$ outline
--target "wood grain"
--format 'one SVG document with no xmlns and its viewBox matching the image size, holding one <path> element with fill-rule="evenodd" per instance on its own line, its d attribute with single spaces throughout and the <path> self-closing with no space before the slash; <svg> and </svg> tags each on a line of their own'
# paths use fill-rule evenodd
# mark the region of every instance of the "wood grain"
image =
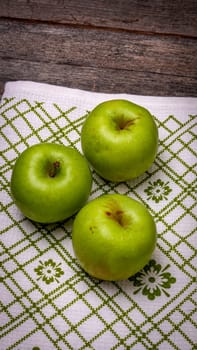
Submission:
<svg viewBox="0 0 197 350">
<path fill-rule="evenodd" d="M 171 1 L 165 0 L 142 0 L 138 1 L 124 0 L 119 1 L 115 0 L 85 0 L 81 1 L 77 0 L 71 0 L 67 1 L 55 0 L 51 1 L 47 0 L 36 1 L 22 0 L 18 1 L 0 0 L 0 15 L 5 17 L 44 21 L 48 21 L 56 23 L 91 26 L 96 26 L 108 28 L 124 29 L 130 31 L 136 31 L 171 34 L 177 34 L 186 36 L 197 36 L 197 22 L 196 20 L 197 12 L 196 0 L 175 0 Z"/>
<path fill-rule="evenodd" d="M 55 0 L 51 1 L 44 0 L 38 1 L 34 0 L 28 1 L 22 0 L 14 1 L 0 0 L 0 95 L 3 91 L 4 83 L 11 80 L 31 80 L 101 92 L 124 92 L 136 94 L 150 95 L 197 96 L 197 42 L 196 17 L 197 13 L 195 1 L 108 1 L 90 1 L 86 0 L 82 2 L 74 0 L 68 1 Z"/>
<path fill-rule="evenodd" d="M 0 84 L 0 88 L 3 92 L 4 83 L 8 80 L 29 80 L 30 79 L 34 81 L 43 82 L 65 86 L 73 88 L 78 88 L 86 90 L 110 93 L 127 93 L 143 95 L 152 95 L 163 96 L 167 95 L 171 96 L 195 96 L 197 86 L 196 79 L 188 77 L 184 78 L 184 85 L 182 81 L 183 77 L 176 77 L 176 79 L 171 75 L 159 75 L 156 73 L 151 73 L 135 72 L 123 70 L 119 71 L 105 68 L 105 69 L 100 68 L 63 65 L 52 63 L 46 63 L 42 62 L 42 66 L 40 66 L 40 62 L 35 62 L 20 60 L 0 59 L 1 73 L 2 82 Z M 13 79 L 7 79 L 8 75 L 7 71 L 9 71 L 10 76 Z"/>
</svg>

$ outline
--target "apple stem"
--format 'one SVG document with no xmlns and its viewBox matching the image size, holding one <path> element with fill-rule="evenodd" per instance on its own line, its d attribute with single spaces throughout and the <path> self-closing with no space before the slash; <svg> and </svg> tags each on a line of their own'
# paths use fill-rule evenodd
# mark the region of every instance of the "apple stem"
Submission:
<svg viewBox="0 0 197 350">
<path fill-rule="evenodd" d="M 52 163 L 52 165 L 49 170 L 49 176 L 51 177 L 55 177 L 57 174 L 58 170 L 60 167 L 60 162 L 58 161 L 54 161 L 56 162 Z"/>
<path fill-rule="evenodd" d="M 133 119 L 129 119 L 129 120 L 122 118 L 124 117 L 119 117 L 116 122 L 117 129 L 121 131 L 122 130 L 127 130 L 130 126 L 135 124 L 135 123 L 138 118 Z"/>
<path fill-rule="evenodd" d="M 119 225 L 124 227 L 125 225 L 124 221 L 122 220 L 124 220 L 123 211 L 119 210 L 118 210 L 114 212 L 112 212 L 106 211 L 106 215 L 118 223 Z"/>
</svg>

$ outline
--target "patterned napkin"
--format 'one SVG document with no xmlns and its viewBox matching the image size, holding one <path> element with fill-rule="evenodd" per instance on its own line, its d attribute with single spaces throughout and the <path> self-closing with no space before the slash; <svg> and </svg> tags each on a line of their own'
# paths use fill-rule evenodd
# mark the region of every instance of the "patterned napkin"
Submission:
<svg viewBox="0 0 197 350">
<path fill-rule="evenodd" d="M 195 281 L 197 261 L 196 256 L 197 240 L 195 236 L 196 221 L 195 200 L 195 168 L 197 143 L 195 139 L 197 110 L 197 98 L 176 98 L 141 96 L 122 94 L 101 94 L 38 83 L 17 81 L 7 83 L 0 107 L 0 144 L 1 190 L 0 235 L 1 257 L 0 298 L 1 313 L 0 318 L 0 349 L 33 350 L 61 350 L 74 349 L 119 350 L 128 349 L 141 350 L 145 349 L 154 350 L 185 350 L 196 349 L 197 339 L 196 288 Z M 61 224 L 47 225 L 35 224 L 24 217 L 14 204 L 10 195 L 10 179 L 12 168 L 18 155 L 30 145 L 46 141 L 70 145 L 81 150 L 80 141 L 80 130 L 88 112 L 99 103 L 113 98 L 124 98 L 144 106 L 155 116 L 159 131 L 160 144 L 157 157 L 152 167 L 144 174 L 135 180 L 119 184 L 106 182 L 93 172 L 93 186 L 90 199 L 97 197 L 103 193 L 122 193 L 137 199 L 148 207 L 155 219 L 158 233 L 157 247 L 147 266 L 133 277 L 119 282 L 106 282 L 89 277 L 80 267 L 73 254 L 71 238 L 72 218 Z"/>
</svg>

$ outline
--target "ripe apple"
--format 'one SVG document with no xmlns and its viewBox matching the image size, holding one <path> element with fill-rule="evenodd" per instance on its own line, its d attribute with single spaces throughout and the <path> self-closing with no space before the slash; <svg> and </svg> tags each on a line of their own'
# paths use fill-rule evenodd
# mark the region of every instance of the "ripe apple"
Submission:
<svg viewBox="0 0 197 350">
<path fill-rule="evenodd" d="M 81 143 L 83 152 L 88 161 L 99 175 L 105 179 L 116 182 L 125 181 L 136 177 L 144 173 L 150 167 L 154 160 L 157 152 L 158 140 L 158 132 L 156 124 L 153 117 L 148 110 L 127 100 L 109 100 L 97 105 L 88 116 L 83 125 L 81 133 Z"/>
<path fill-rule="evenodd" d="M 155 247 L 156 241 L 156 226 L 151 215 L 145 206 L 139 202 L 125 195 L 117 194 L 107 194 L 94 199 L 85 205 L 77 214 L 74 221 L 72 233 L 72 240 L 74 253 L 83 269 L 90 275 L 99 279 L 112 281 L 126 279 L 133 275 L 146 265 L 150 258 Z"/>
<path fill-rule="evenodd" d="M 63 220 L 71 216 L 79 210 L 85 203 L 89 196 L 92 183 L 92 178 L 88 163 L 84 157 L 75 149 L 63 145 L 51 143 L 42 143 L 31 146 L 21 153 L 14 166 L 11 179 L 11 192 L 17 206 L 26 217 L 34 221 L 42 223 L 51 223 Z"/>
</svg>

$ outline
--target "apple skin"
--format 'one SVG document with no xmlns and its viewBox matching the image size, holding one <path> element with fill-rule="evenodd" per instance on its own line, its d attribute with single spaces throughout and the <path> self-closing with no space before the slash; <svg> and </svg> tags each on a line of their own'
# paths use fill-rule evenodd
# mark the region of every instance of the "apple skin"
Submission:
<svg viewBox="0 0 197 350">
<path fill-rule="evenodd" d="M 152 254 L 156 244 L 156 226 L 153 218 L 145 206 L 139 202 L 125 195 L 117 194 L 106 194 L 95 199 L 86 204 L 77 214 L 74 221 L 72 233 L 72 241 L 74 253 L 83 269 L 90 275 L 96 278 L 103 280 L 113 281 L 126 279 L 135 274 L 147 264 Z"/>
<path fill-rule="evenodd" d="M 110 181 L 117 182 L 126 181 L 137 177 L 145 172 L 152 164 L 156 156 L 158 145 L 158 130 L 154 119 L 147 109 L 126 100 L 110 100 L 99 104 L 90 112 L 83 125 L 81 133 L 81 142 L 83 153 L 96 172 L 105 179 Z"/>
<path fill-rule="evenodd" d="M 87 160 L 75 149 L 63 145 L 51 143 L 41 143 L 32 146 L 23 151 L 17 159 L 12 172 L 11 181 L 11 193 L 16 204 L 23 214 L 28 218 L 34 221 L 42 223 L 51 223 L 64 220 L 71 216 L 75 213 L 84 205 L 88 198 L 91 190 L 92 182 L 92 177 Z"/>
</svg>

